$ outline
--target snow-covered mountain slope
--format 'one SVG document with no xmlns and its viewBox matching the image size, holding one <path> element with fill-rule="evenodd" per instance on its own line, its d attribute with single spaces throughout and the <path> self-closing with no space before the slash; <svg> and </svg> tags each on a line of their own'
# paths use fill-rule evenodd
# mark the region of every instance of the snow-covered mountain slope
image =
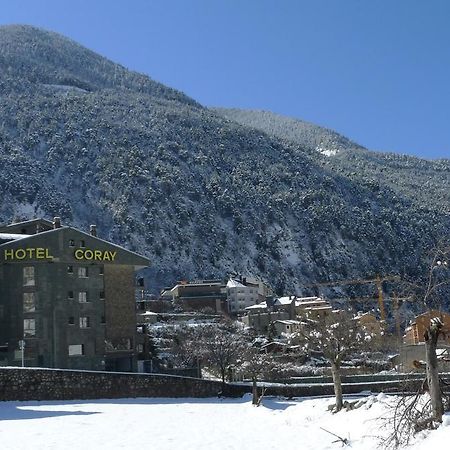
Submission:
<svg viewBox="0 0 450 450">
<path fill-rule="evenodd" d="M 334 168 L 324 164 L 350 152 L 339 150 L 336 156 L 325 156 L 305 144 L 285 139 L 237 122 L 205 108 L 183 94 L 115 64 L 59 35 L 31 27 L 0 27 L 0 221 L 58 215 L 66 222 L 85 229 L 92 223 L 97 223 L 100 235 L 151 257 L 153 267 L 146 273 L 154 291 L 179 279 L 222 277 L 228 271 L 253 274 L 270 282 L 278 292 L 301 292 L 304 285 L 318 280 L 359 278 L 398 273 L 416 277 L 425 266 L 424 255 L 438 240 L 449 236 L 450 222 L 448 196 L 437 196 L 434 187 L 443 178 L 448 180 L 448 165 L 427 166 L 429 202 L 417 201 L 381 178 L 346 174 L 347 168 Z M 368 153 L 374 171 L 383 171 L 377 160 L 384 157 L 356 147 L 355 151 Z M 426 198 L 427 189 L 422 189 L 421 198 Z"/>
</svg>

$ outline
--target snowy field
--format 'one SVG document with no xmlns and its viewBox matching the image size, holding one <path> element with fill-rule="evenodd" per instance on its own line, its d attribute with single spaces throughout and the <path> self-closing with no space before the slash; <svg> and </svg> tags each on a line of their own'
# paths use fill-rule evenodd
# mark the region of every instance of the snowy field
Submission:
<svg viewBox="0 0 450 450">
<path fill-rule="evenodd" d="M 74 450 L 109 449 L 173 449 L 182 450 L 283 449 L 316 450 L 341 448 L 341 443 L 332 443 L 335 438 L 320 428 L 334 432 L 349 439 L 351 450 L 361 450 L 383 448 L 379 438 L 386 434 L 383 424 L 390 413 L 388 406 L 394 399 L 381 394 L 377 397 L 370 397 L 367 403 L 359 409 L 332 414 L 326 410 L 332 399 L 308 399 L 286 400 L 266 397 L 260 407 L 253 407 L 248 396 L 241 399 L 162 399 L 154 398 L 84 401 L 20 402 L 0 402 L 0 450 L 41 449 L 69 449 Z M 410 448 L 417 449 L 447 448 L 450 440 L 450 415 L 445 415 L 443 426 L 436 431 L 424 433 L 417 437 Z"/>
</svg>

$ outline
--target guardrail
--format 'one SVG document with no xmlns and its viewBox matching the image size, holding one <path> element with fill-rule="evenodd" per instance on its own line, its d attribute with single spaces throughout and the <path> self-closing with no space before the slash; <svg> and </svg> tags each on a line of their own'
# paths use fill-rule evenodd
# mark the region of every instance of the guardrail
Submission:
<svg viewBox="0 0 450 450">
<path fill-rule="evenodd" d="M 343 384 L 350 383 L 366 383 L 391 382 L 400 382 L 412 380 L 423 380 L 426 376 L 426 374 L 422 372 L 411 372 L 409 373 L 376 374 L 358 375 L 343 375 L 341 378 Z M 331 376 L 311 376 L 307 377 L 292 377 L 287 379 L 273 380 L 271 382 L 283 384 L 321 384 L 332 383 L 333 381 Z M 450 380 L 450 373 L 446 372 L 444 373 L 440 373 L 441 379 Z"/>
</svg>

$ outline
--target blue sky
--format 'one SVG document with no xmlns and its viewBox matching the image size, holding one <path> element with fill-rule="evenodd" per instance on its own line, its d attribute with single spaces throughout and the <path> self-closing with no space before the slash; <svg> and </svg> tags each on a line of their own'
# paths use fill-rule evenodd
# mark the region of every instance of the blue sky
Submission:
<svg viewBox="0 0 450 450">
<path fill-rule="evenodd" d="M 450 157 L 450 1 L 444 0 L 221 0 L 19 0 L 0 0 L 2 24 L 20 23 L 35 25 L 58 32 L 131 69 L 146 73 L 156 80 L 183 91 L 205 105 L 269 110 L 329 127 L 374 150 L 401 152 L 427 158 Z"/>
</svg>

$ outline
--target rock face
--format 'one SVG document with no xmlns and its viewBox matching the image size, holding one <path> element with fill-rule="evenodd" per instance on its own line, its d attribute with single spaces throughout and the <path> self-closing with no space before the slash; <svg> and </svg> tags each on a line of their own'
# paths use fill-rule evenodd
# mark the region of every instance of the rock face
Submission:
<svg viewBox="0 0 450 450">
<path fill-rule="evenodd" d="M 143 75 L 131 72 L 59 35 L 31 27 L 15 26 L 0 28 L 0 222 L 39 216 L 58 216 L 84 230 L 92 223 L 98 224 L 99 236 L 124 245 L 150 257 L 153 263 L 146 275 L 154 291 L 179 279 L 222 277 L 229 270 L 262 277 L 278 291 L 309 293 L 302 287 L 310 282 L 332 279 L 369 278 L 379 273 L 418 276 L 424 266 L 424 253 L 441 239 L 450 237 L 450 161 L 435 162 L 370 152 L 331 131 L 308 125 L 309 138 L 301 140 L 302 133 L 269 130 L 224 112 L 206 109 L 180 92 L 164 86 Z"/>
</svg>

